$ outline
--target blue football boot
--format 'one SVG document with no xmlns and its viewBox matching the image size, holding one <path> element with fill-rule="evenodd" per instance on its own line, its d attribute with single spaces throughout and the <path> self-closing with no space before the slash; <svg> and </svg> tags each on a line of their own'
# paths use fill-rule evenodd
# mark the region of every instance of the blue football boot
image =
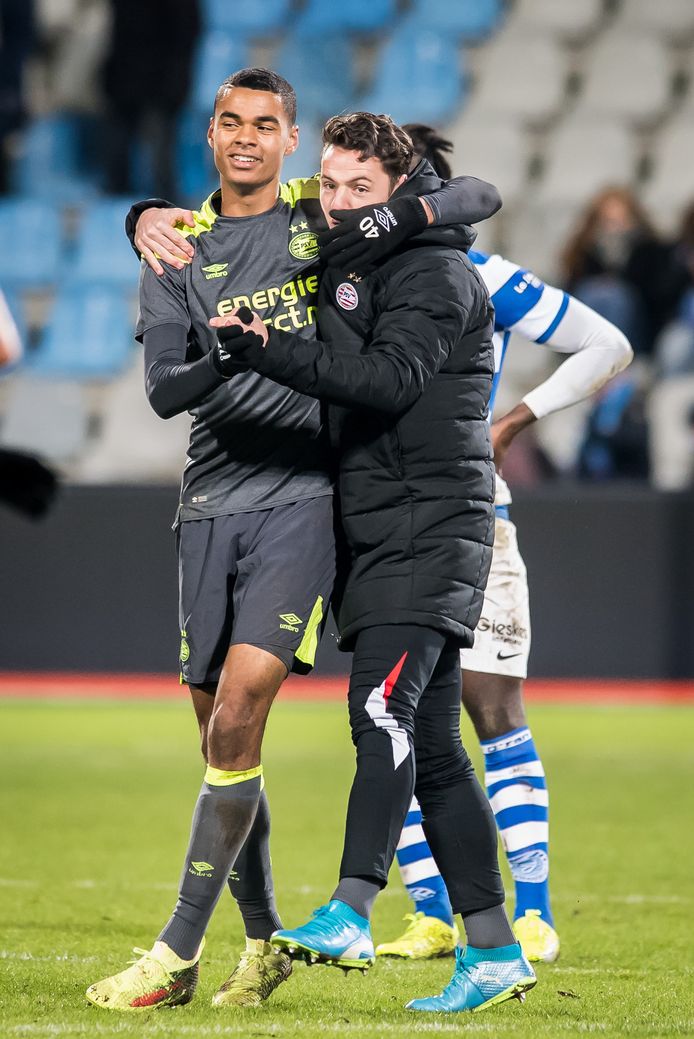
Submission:
<svg viewBox="0 0 694 1039">
<path fill-rule="evenodd" d="M 375 953 L 368 920 L 358 914 L 344 902 L 333 899 L 330 903 L 315 910 L 311 920 L 304 925 L 290 930 L 275 931 L 270 940 L 272 946 L 285 952 L 294 959 L 301 959 L 309 965 L 320 963 L 340 967 L 344 970 L 360 969 L 364 972 L 374 963 Z"/>
<path fill-rule="evenodd" d="M 536 984 L 536 975 L 517 944 L 492 949 L 456 948 L 456 965 L 452 979 L 440 995 L 410 1001 L 405 1008 L 425 1012 L 452 1012 L 467 1011 L 476 1012 L 514 997 L 523 1002 L 526 992 Z"/>
</svg>

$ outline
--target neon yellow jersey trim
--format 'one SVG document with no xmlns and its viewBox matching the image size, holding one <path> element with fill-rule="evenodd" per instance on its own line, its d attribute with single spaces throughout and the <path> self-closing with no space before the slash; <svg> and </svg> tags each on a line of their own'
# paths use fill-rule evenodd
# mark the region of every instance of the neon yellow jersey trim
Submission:
<svg viewBox="0 0 694 1039">
<path fill-rule="evenodd" d="M 315 662 L 315 657 L 318 645 L 318 629 L 323 617 L 323 596 L 318 596 L 308 620 L 302 640 L 295 654 L 296 658 L 307 665 L 313 666 Z"/>
<path fill-rule="evenodd" d="M 210 195 L 203 203 L 199 211 L 193 211 L 194 221 L 194 226 L 191 228 L 183 224 L 176 224 L 176 230 L 185 238 L 192 236 L 198 238 L 202 233 L 210 231 L 218 216 L 212 204 L 213 195 Z"/>
<path fill-rule="evenodd" d="M 300 199 L 314 199 L 319 198 L 320 190 L 319 174 L 315 174 L 313 177 L 292 179 L 285 183 L 280 184 L 279 196 L 282 202 L 289 203 L 293 208 Z"/>
<path fill-rule="evenodd" d="M 255 767 L 247 770 L 237 771 L 227 771 L 218 769 L 208 765 L 205 775 L 205 782 L 210 785 L 219 786 L 237 785 L 261 776 L 261 789 L 264 784 L 262 780 L 263 774 L 263 766 L 261 765 Z"/>
</svg>

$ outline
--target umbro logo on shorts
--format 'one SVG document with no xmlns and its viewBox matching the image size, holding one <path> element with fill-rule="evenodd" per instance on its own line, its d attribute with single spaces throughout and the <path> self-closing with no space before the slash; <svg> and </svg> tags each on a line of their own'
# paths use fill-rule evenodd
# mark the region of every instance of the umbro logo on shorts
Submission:
<svg viewBox="0 0 694 1039">
<path fill-rule="evenodd" d="M 294 613 L 289 613 L 285 614 L 279 615 L 280 620 L 285 623 L 280 624 L 280 629 L 287 630 L 294 632 L 298 632 L 299 628 L 296 626 L 303 623 L 301 618 Z"/>
</svg>

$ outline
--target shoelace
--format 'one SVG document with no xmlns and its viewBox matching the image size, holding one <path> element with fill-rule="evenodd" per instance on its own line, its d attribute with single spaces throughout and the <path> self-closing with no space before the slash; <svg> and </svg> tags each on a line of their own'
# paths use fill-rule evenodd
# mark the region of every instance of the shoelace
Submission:
<svg viewBox="0 0 694 1039">
<path fill-rule="evenodd" d="M 257 967 L 261 968 L 263 973 L 265 969 L 264 958 L 264 954 L 256 952 L 244 951 L 241 955 L 238 963 L 233 974 L 239 974 L 244 973 L 247 969 L 255 964 Z"/>
<path fill-rule="evenodd" d="M 137 954 L 137 958 L 127 962 L 133 965 L 138 964 L 142 959 L 145 962 L 141 964 L 144 975 L 149 978 L 150 974 L 147 968 L 156 965 L 164 972 L 169 981 L 174 981 L 173 976 L 167 967 L 156 957 L 152 954 L 151 950 L 144 950 L 133 946 L 133 952 Z"/>
<path fill-rule="evenodd" d="M 314 910 L 312 917 L 312 923 L 323 936 L 329 937 L 337 930 L 339 925 L 332 919 L 333 914 L 330 913 L 328 905 L 323 905 Z"/>
</svg>

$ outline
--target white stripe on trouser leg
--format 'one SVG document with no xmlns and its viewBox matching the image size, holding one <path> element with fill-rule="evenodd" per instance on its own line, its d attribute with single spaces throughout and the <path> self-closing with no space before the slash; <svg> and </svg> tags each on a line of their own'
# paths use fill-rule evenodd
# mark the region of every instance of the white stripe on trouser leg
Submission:
<svg viewBox="0 0 694 1039">
<path fill-rule="evenodd" d="M 366 702 L 365 709 L 377 727 L 386 730 L 391 740 L 394 764 L 395 771 L 409 755 L 409 744 L 406 731 L 400 728 L 396 719 L 386 710 L 385 688 L 386 684 L 385 679 L 379 687 L 373 689 Z"/>
<path fill-rule="evenodd" d="M 422 826 L 418 823 L 410 826 L 406 826 L 403 830 L 397 846 L 398 851 L 410 846 L 425 842 L 426 840 Z"/>
<path fill-rule="evenodd" d="M 537 789 L 519 781 L 501 789 L 490 798 L 490 804 L 495 814 L 505 809 L 525 805 L 533 805 L 548 807 L 549 797 L 546 789 Z"/>
<path fill-rule="evenodd" d="M 534 761 L 524 762 L 505 768 L 494 770 L 485 771 L 485 784 L 487 788 L 498 783 L 512 780 L 524 777 L 544 777 L 545 773 L 541 761 L 536 760 Z"/>
<path fill-rule="evenodd" d="M 439 872 L 435 862 L 431 856 L 427 858 L 413 863 L 400 866 L 400 871 L 403 882 L 407 886 L 438 876 Z"/>
<path fill-rule="evenodd" d="M 511 853 L 535 844 L 548 843 L 548 822 L 533 821 L 532 822 L 520 823 L 500 831 L 503 845 L 506 852 Z"/>
</svg>

